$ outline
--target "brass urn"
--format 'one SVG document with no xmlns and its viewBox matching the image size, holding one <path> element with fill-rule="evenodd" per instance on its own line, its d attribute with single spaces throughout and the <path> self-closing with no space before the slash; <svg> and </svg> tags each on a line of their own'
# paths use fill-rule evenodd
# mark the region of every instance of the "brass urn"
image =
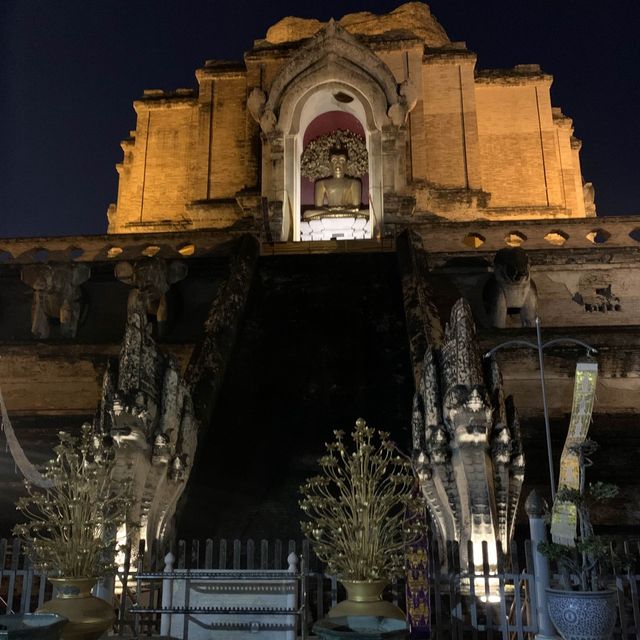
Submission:
<svg viewBox="0 0 640 640">
<path fill-rule="evenodd" d="M 340 602 L 328 612 L 327 617 L 331 618 L 353 616 L 362 616 L 392 618 L 403 620 L 407 619 L 405 613 L 393 603 L 383 600 L 382 595 L 385 588 L 388 584 L 388 580 L 340 580 L 347 592 L 347 599 Z"/>
<path fill-rule="evenodd" d="M 63 616 L 68 620 L 62 631 L 61 640 L 96 640 L 108 629 L 112 626 L 116 618 L 113 606 L 104 600 L 91 594 L 91 590 L 97 581 L 97 578 L 48 578 L 57 590 L 57 594 L 55 598 L 45 603 L 38 609 L 36 613 L 54 613 Z"/>
</svg>

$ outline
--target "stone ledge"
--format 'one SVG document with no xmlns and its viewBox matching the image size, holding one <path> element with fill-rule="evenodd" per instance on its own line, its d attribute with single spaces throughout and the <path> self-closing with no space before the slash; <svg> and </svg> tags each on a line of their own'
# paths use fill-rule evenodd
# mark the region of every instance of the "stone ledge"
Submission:
<svg viewBox="0 0 640 640">
<path fill-rule="evenodd" d="M 539 65 L 535 64 L 517 65 L 511 69 L 493 69 L 477 70 L 475 77 L 476 84 L 528 84 L 541 82 L 550 84 L 553 80 L 553 76 L 542 71 Z"/>
</svg>

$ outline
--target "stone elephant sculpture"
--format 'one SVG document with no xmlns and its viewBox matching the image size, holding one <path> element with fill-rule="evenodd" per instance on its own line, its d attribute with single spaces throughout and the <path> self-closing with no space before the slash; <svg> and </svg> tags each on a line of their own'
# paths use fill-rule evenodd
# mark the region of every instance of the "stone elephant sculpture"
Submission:
<svg viewBox="0 0 640 640">
<path fill-rule="evenodd" d="M 156 316 L 157 333 L 160 337 L 165 333 L 168 316 L 168 312 L 166 295 L 172 285 L 186 277 L 188 270 L 187 264 L 180 260 L 167 261 L 161 258 L 154 257 L 133 263 L 124 261 L 117 264 L 115 268 L 115 275 L 120 281 L 133 287 L 128 298 L 128 306 L 129 312 L 140 304 L 149 315 Z"/>
<path fill-rule="evenodd" d="M 60 332 L 63 337 L 75 338 L 83 306 L 82 293 L 80 285 L 88 280 L 91 274 L 90 267 L 84 264 L 61 264 L 37 264 L 25 266 L 21 272 L 21 280 L 34 290 L 31 313 L 31 332 L 37 338 L 45 339 L 50 336 L 51 320 L 58 320 L 60 324 Z"/>
<path fill-rule="evenodd" d="M 494 272 L 486 284 L 483 291 L 483 300 L 490 324 L 496 328 L 503 328 L 507 326 L 507 316 L 519 315 L 522 327 L 529 327 L 534 325 L 538 306 L 537 288 L 530 275 L 530 266 L 528 257 L 525 251 L 518 247 L 501 249 L 497 251 L 494 260 Z"/>
</svg>

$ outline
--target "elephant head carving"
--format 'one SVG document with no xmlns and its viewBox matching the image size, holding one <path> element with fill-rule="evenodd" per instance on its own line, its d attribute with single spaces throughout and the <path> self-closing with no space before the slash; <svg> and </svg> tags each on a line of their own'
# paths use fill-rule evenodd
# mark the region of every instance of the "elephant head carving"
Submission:
<svg viewBox="0 0 640 640">
<path fill-rule="evenodd" d="M 157 324 L 157 335 L 162 336 L 166 329 L 168 314 L 166 295 L 172 284 L 178 282 L 186 277 L 188 268 L 185 262 L 179 260 L 167 261 L 161 258 L 154 257 L 133 263 L 124 261 L 117 264 L 115 268 L 115 275 L 120 281 L 133 287 L 129 295 L 128 302 L 129 311 L 141 304 L 149 315 L 155 316 Z"/>
<path fill-rule="evenodd" d="M 80 286 L 89 279 L 91 272 L 89 266 L 82 264 L 63 264 L 35 264 L 26 266 L 22 269 L 21 276 L 23 282 L 33 289 L 33 296 L 31 316 L 32 321 L 31 332 L 35 337 L 44 339 L 49 338 L 52 320 L 58 320 L 60 324 L 61 336 L 72 338 L 76 336 L 79 321 L 82 310 L 82 294 Z"/>
<path fill-rule="evenodd" d="M 538 300 L 536 285 L 531 278 L 529 259 L 525 251 L 518 247 L 497 250 L 494 260 L 494 273 L 484 287 L 483 296 L 485 307 L 491 326 L 498 328 L 503 328 L 507 326 L 507 316 L 519 315 L 521 326 L 526 327 L 533 326 L 537 312 Z"/>
</svg>

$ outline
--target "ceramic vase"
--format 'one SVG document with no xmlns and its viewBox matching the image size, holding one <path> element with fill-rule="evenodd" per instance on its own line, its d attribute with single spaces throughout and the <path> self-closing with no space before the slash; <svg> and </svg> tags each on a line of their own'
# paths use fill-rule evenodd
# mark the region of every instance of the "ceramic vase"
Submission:
<svg viewBox="0 0 640 640">
<path fill-rule="evenodd" d="M 615 590 L 584 592 L 547 589 L 548 607 L 550 618 L 560 635 L 566 640 L 610 640 L 616 621 L 616 594 Z"/>
<path fill-rule="evenodd" d="M 59 640 L 64 626 L 67 620 L 60 615 L 49 613 L 26 613 L 24 614 L 16 614 L 0 615 L 0 639 L 17 640 Z"/>
</svg>

